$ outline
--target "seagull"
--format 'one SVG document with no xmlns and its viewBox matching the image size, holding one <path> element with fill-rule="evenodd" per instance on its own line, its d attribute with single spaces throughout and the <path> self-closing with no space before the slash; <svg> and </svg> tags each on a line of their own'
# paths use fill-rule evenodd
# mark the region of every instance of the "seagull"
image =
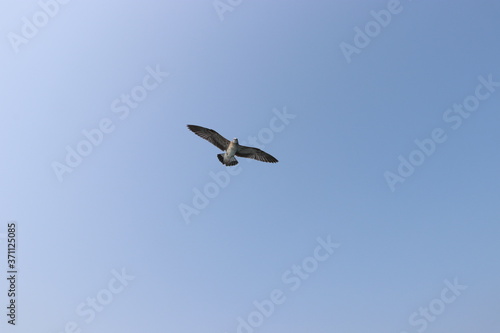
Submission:
<svg viewBox="0 0 500 333">
<path fill-rule="evenodd" d="M 260 161 L 271 163 L 275 163 L 279 161 L 269 154 L 257 148 L 239 145 L 237 137 L 230 141 L 228 140 L 215 131 L 210 129 L 195 125 L 187 125 L 188 129 L 197 135 L 213 144 L 217 147 L 226 152 L 216 155 L 221 163 L 227 166 L 233 166 L 238 164 L 238 162 L 234 156 L 250 158 Z"/>
</svg>

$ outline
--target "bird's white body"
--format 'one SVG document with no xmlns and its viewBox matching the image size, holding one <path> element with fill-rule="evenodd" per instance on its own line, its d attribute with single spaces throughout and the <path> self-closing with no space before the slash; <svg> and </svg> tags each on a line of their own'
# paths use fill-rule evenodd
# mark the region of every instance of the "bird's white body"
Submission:
<svg viewBox="0 0 500 333">
<path fill-rule="evenodd" d="M 226 151 L 222 157 L 222 161 L 221 162 L 226 165 L 235 165 L 238 163 L 235 157 L 233 157 L 237 154 L 239 144 L 238 143 L 238 139 L 235 138 L 230 142 Z"/>
<path fill-rule="evenodd" d="M 238 139 L 234 138 L 230 143 L 226 151 L 226 156 L 229 158 L 234 157 L 238 149 Z"/>
</svg>

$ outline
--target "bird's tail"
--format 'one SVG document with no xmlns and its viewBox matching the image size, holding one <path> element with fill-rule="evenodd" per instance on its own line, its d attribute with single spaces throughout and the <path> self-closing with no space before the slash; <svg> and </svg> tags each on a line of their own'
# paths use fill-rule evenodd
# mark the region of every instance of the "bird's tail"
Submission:
<svg viewBox="0 0 500 333">
<path fill-rule="evenodd" d="M 217 155 L 218 158 L 221 163 L 227 166 L 233 166 L 238 164 L 238 162 L 234 156 L 230 158 L 228 158 L 227 159 L 226 154 L 222 153 Z"/>
</svg>

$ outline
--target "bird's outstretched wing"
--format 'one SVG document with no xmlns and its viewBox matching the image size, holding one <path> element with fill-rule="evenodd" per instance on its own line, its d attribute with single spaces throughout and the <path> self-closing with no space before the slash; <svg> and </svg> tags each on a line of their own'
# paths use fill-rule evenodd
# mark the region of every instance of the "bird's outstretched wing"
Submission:
<svg viewBox="0 0 500 333">
<path fill-rule="evenodd" d="M 271 163 L 275 163 L 279 161 L 271 155 L 257 148 L 244 146 L 239 146 L 239 148 L 235 155 L 240 157 L 251 158 L 256 160 Z"/>
<path fill-rule="evenodd" d="M 200 126 L 192 125 L 187 125 L 188 129 L 192 131 L 194 133 L 202 138 L 203 138 L 210 142 L 222 150 L 226 150 L 228 148 L 230 141 L 226 139 L 215 131 L 211 129 L 205 128 Z"/>
</svg>

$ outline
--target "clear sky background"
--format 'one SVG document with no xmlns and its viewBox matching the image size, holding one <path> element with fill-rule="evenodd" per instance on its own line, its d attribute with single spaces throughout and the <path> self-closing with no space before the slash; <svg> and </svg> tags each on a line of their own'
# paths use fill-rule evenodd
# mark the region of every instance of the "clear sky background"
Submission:
<svg viewBox="0 0 500 333">
<path fill-rule="evenodd" d="M 499 176 L 500 66 L 500 4 L 496 1 L 403 1 L 397 6 L 384 1 L 223 1 L 218 13 L 212 1 L 71 1 L 56 8 L 50 0 L 5 2 L 0 5 L 1 50 L 0 193 L 0 232 L 5 236 L 8 221 L 17 221 L 17 327 L 7 324 L 6 238 L 0 238 L 0 327 L 2 332 L 263 332 L 394 332 L 497 332 L 499 328 L 500 180 Z M 248 141 L 251 136 L 280 162 L 271 164 L 240 158 L 231 176 L 216 157 L 219 149 L 188 131 L 185 124 L 208 126 L 226 137 Z M 53 163 L 66 164 L 68 149 L 89 149 L 83 132 L 98 128 L 103 121 L 108 131 L 74 169 L 57 177 Z M 385 176 L 388 171 L 397 177 L 400 162 L 411 157 L 420 165 L 390 186 Z M 427 142 L 436 128 L 444 138 L 429 156 L 419 153 L 415 140 Z M 340 244 L 331 254 L 319 247 L 318 238 Z M 371 11 L 388 13 L 388 8 L 396 12 L 380 26 Z M 132 108 L 119 99 L 133 92 L 141 100 Z M 476 111 L 456 113 L 452 105 L 466 102 Z M 282 295 L 270 315 L 269 300 L 274 290 Z M 268 306 L 267 316 L 257 313 L 255 301 Z M 348 44 L 358 50 L 347 57 L 341 49 Z M 370 29 L 369 44 L 356 30 Z M 162 72 L 155 81 L 146 68 Z M 481 77 L 495 83 L 479 87 Z M 217 173 L 225 183 L 216 184 L 212 176 Z M 40 25 L 35 34 L 27 21 Z M 124 272 L 121 283 L 114 275 Z"/>
</svg>

